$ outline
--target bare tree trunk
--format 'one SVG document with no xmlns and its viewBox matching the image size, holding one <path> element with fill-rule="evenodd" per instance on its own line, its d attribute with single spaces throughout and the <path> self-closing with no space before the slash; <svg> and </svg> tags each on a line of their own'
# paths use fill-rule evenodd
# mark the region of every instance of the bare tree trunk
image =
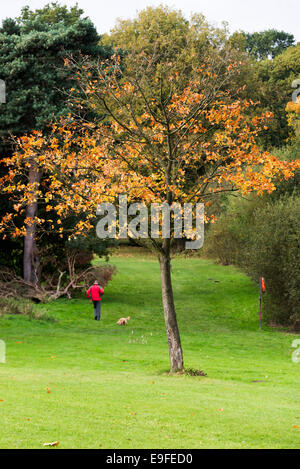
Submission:
<svg viewBox="0 0 300 469">
<path fill-rule="evenodd" d="M 23 276 L 25 281 L 36 285 L 40 283 L 40 267 L 39 254 L 36 239 L 36 224 L 33 222 L 28 222 L 26 228 L 26 233 L 24 239 L 23 268 Z M 32 192 L 32 201 L 27 205 L 26 212 L 26 217 L 32 220 L 36 217 L 38 208 L 37 196 L 37 192 L 41 176 L 39 169 L 34 164 L 30 167 L 28 183 L 33 185 Z"/>
<path fill-rule="evenodd" d="M 162 297 L 166 329 L 168 341 L 170 361 L 171 372 L 176 372 L 184 370 L 183 356 L 179 332 L 174 304 L 171 274 L 171 265 L 170 254 L 164 252 L 159 255 L 162 287 Z"/>
</svg>

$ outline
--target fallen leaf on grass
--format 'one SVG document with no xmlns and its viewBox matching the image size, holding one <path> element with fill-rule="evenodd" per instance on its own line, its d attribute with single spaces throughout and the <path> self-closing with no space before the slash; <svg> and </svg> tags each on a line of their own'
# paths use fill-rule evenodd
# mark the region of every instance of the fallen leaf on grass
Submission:
<svg viewBox="0 0 300 469">
<path fill-rule="evenodd" d="M 300 427 L 296 425 L 294 425 L 293 428 L 296 429 L 300 429 Z"/>
<path fill-rule="evenodd" d="M 4 400 L 2 399 L 0 399 L 0 402 L 4 402 Z"/>
<path fill-rule="evenodd" d="M 50 388 L 46 388 L 47 393 L 51 393 L 51 392 Z"/>
<path fill-rule="evenodd" d="M 225 409 L 221 408 L 217 410 L 220 412 L 223 412 L 224 410 Z"/>
<path fill-rule="evenodd" d="M 130 415 L 136 415 L 136 412 L 130 412 Z"/>
<path fill-rule="evenodd" d="M 43 446 L 48 446 L 55 447 L 59 445 L 60 443 L 60 441 L 56 441 L 54 442 L 48 443 L 44 443 Z"/>
</svg>

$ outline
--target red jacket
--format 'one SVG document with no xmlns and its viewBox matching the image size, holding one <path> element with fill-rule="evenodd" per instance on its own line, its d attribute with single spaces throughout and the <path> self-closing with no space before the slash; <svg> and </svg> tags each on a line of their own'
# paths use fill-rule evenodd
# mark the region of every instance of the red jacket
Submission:
<svg viewBox="0 0 300 469">
<path fill-rule="evenodd" d="M 104 289 L 98 285 L 93 285 L 87 292 L 87 296 L 93 300 L 94 301 L 101 301 L 101 297 L 102 296 L 99 296 L 104 294 Z"/>
</svg>

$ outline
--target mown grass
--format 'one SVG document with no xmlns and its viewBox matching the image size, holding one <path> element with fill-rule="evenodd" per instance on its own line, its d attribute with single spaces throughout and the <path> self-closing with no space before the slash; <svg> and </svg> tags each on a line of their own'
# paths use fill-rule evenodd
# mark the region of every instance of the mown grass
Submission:
<svg viewBox="0 0 300 469">
<path fill-rule="evenodd" d="M 60 440 L 59 448 L 300 448 L 300 365 L 291 361 L 293 335 L 265 327 L 258 331 L 258 295 L 256 286 L 245 276 L 232 267 L 223 267 L 206 260 L 177 258 L 173 262 L 173 277 L 177 311 L 186 368 L 201 369 L 207 373 L 207 377 L 168 375 L 169 359 L 162 311 L 158 262 L 150 256 L 131 255 L 125 256 L 114 256 L 110 261 L 117 266 L 118 273 L 106 289 L 100 322 L 93 321 L 92 306 L 86 299 L 60 300 L 38 308 L 59 322 L 32 320 L 19 315 L 0 317 L 0 338 L 5 340 L 7 349 L 7 364 L 0 364 L 0 413 L 1 419 L 0 448 L 41 448 L 44 442 Z M 132 317 L 127 327 L 116 326 L 116 321 L 123 316 Z"/>
</svg>

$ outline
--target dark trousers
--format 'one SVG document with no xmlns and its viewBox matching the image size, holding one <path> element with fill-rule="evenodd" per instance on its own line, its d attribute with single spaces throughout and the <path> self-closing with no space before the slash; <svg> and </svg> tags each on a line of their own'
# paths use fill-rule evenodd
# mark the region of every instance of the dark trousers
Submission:
<svg viewBox="0 0 300 469">
<path fill-rule="evenodd" d="M 99 320 L 101 316 L 101 301 L 93 301 L 94 307 L 94 313 L 95 319 Z"/>
</svg>

